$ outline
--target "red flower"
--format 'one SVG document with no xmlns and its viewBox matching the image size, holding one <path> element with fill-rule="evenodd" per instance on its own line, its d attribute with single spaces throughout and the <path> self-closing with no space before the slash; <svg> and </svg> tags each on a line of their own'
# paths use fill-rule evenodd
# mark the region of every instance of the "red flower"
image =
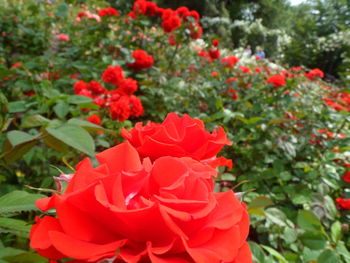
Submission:
<svg viewBox="0 0 350 263">
<path fill-rule="evenodd" d="M 300 66 L 298 67 L 292 67 L 291 70 L 294 71 L 301 71 L 302 69 Z"/>
<path fill-rule="evenodd" d="M 267 80 L 268 85 L 270 83 L 276 88 L 282 86 L 286 84 L 285 78 L 284 76 L 280 74 L 275 74 L 277 75 L 270 76 Z"/>
<path fill-rule="evenodd" d="M 58 217 L 45 216 L 32 227 L 30 235 L 30 246 L 43 256 L 52 259 L 72 258 L 81 262 L 100 262 L 108 260 L 122 262 L 189 262 L 212 263 L 229 262 L 252 263 L 251 254 L 246 240 L 249 229 L 249 217 L 244 204 L 237 199 L 232 191 L 215 193 L 213 178 L 217 173 L 215 169 L 187 157 L 177 158 L 168 156 L 157 159 L 153 163 L 147 158 L 142 163 L 136 150 L 129 143 L 125 142 L 96 155 L 100 165 L 94 168 L 88 158 L 84 160 L 76 166 L 76 171 L 64 194 L 55 194 L 51 197 L 38 200 L 36 204 L 43 212 L 54 208 Z"/>
<path fill-rule="evenodd" d="M 131 78 L 126 78 L 128 79 L 124 79 L 120 84 L 118 89 L 121 93 L 122 94 L 126 95 L 130 95 L 137 91 L 138 87 L 137 85 L 137 81 Z"/>
<path fill-rule="evenodd" d="M 212 72 L 211 75 L 215 78 L 219 76 L 218 72 Z"/>
<path fill-rule="evenodd" d="M 309 80 L 314 81 L 315 77 L 318 76 L 319 78 L 323 78 L 324 76 L 324 75 L 323 71 L 317 68 L 311 70 L 307 73 L 305 73 L 305 75 L 308 79 L 309 77 Z"/>
<path fill-rule="evenodd" d="M 122 96 L 116 101 L 111 103 L 109 107 L 109 111 L 112 118 L 113 119 L 117 119 L 121 122 L 125 121 L 126 120 L 130 117 L 130 112 L 129 97 L 127 96 Z"/>
<path fill-rule="evenodd" d="M 350 209 L 350 199 L 348 199 L 336 198 L 336 203 L 341 207 L 339 208 L 346 209 Z"/>
<path fill-rule="evenodd" d="M 70 41 L 70 39 L 69 35 L 65 34 L 58 34 L 57 37 L 58 40 L 62 42 L 66 42 Z"/>
<path fill-rule="evenodd" d="M 172 32 L 181 26 L 181 21 L 179 17 L 175 15 L 172 15 L 172 16 L 168 18 L 165 20 L 163 20 L 162 25 L 163 28 L 166 33 L 170 33 Z"/>
<path fill-rule="evenodd" d="M 92 123 L 97 125 L 101 125 L 101 121 L 100 117 L 96 114 L 94 114 L 90 116 L 87 118 L 87 122 L 88 121 Z"/>
<path fill-rule="evenodd" d="M 117 10 L 111 7 L 107 7 L 109 8 L 104 8 L 98 11 L 98 15 L 101 16 L 106 16 L 110 17 L 111 16 L 118 16 L 119 14 Z"/>
<path fill-rule="evenodd" d="M 212 39 L 212 44 L 214 47 L 218 47 L 219 43 L 219 40 L 215 39 L 213 41 Z"/>
<path fill-rule="evenodd" d="M 129 97 L 130 101 L 129 102 L 131 107 L 130 110 L 130 116 L 134 117 L 138 117 L 142 115 L 144 113 L 144 109 L 140 99 L 133 95 Z"/>
<path fill-rule="evenodd" d="M 221 61 L 224 66 L 224 67 L 229 68 L 233 68 L 238 61 L 239 63 L 239 58 L 238 58 L 235 56 L 230 56 L 223 58 Z"/>
<path fill-rule="evenodd" d="M 249 68 L 245 66 L 241 66 L 239 67 L 242 72 L 245 73 L 251 73 L 251 72 L 250 68 Z"/>
<path fill-rule="evenodd" d="M 200 120 L 192 118 L 185 114 L 183 117 L 179 117 L 176 113 L 170 113 L 163 122 L 160 124 L 150 122 L 144 126 L 140 122 L 136 124 L 134 128 L 129 131 L 124 129 L 122 132 L 122 136 L 130 142 L 138 151 L 142 157 L 148 157 L 154 160 L 162 156 L 167 156 L 182 157 L 187 156 L 200 161 L 205 160 L 214 160 L 216 156 L 223 147 L 225 145 L 231 145 L 231 142 L 227 139 L 226 134 L 223 128 L 219 127 L 217 131 L 213 131 L 211 134 L 205 130 L 204 123 Z"/>
<path fill-rule="evenodd" d="M 153 57 L 147 54 L 145 51 L 141 50 L 135 50 L 134 52 L 133 50 L 132 56 L 135 60 L 135 62 L 127 65 L 130 68 L 136 71 L 137 71 L 150 68 L 153 65 L 154 61 Z"/>
<path fill-rule="evenodd" d="M 106 70 L 103 72 L 102 77 L 103 81 L 110 84 L 117 85 L 124 79 L 123 72 L 122 68 L 119 66 L 108 66 Z"/>
<path fill-rule="evenodd" d="M 342 177 L 343 180 L 349 183 L 350 183 L 350 170 L 349 170 L 347 171 L 346 171 Z"/>
<path fill-rule="evenodd" d="M 220 50 L 218 49 L 209 49 L 209 52 L 208 52 L 210 56 L 211 59 L 215 59 L 214 60 L 219 58 L 220 56 Z"/>
</svg>

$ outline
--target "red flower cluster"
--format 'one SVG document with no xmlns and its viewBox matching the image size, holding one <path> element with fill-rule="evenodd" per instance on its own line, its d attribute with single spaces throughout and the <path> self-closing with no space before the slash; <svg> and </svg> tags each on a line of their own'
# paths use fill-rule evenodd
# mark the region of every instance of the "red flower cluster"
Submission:
<svg viewBox="0 0 350 263">
<path fill-rule="evenodd" d="M 315 79 L 315 77 L 323 78 L 324 76 L 324 75 L 323 71 L 317 68 L 311 70 L 307 73 L 305 73 L 305 75 L 309 80 L 314 81 Z"/>
<path fill-rule="evenodd" d="M 129 17 L 136 19 L 137 15 L 156 16 L 161 17 L 162 21 L 161 25 L 163 29 L 166 33 L 170 33 L 174 31 L 180 27 L 184 23 L 188 23 L 188 27 L 190 31 L 190 38 L 195 39 L 201 37 L 202 33 L 202 28 L 197 21 L 200 19 L 198 12 L 189 10 L 187 7 L 180 7 L 176 10 L 168 9 L 164 9 L 159 7 L 154 3 L 149 1 L 143 0 L 138 0 L 134 2 L 133 11 L 128 14 Z"/>
<path fill-rule="evenodd" d="M 154 60 L 152 56 L 148 55 L 145 51 L 141 50 L 134 50 L 132 54 L 132 56 L 135 60 L 135 62 L 127 65 L 130 69 L 132 69 L 136 71 L 138 71 L 152 67 Z"/>
<path fill-rule="evenodd" d="M 323 100 L 326 104 L 327 105 L 333 108 L 334 110 L 339 111 L 350 111 L 350 93 L 348 93 L 345 91 L 343 92 L 338 92 L 334 94 L 331 94 L 330 98 L 327 97 L 323 98 Z"/>
<path fill-rule="evenodd" d="M 102 17 L 105 16 L 109 17 L 112 16 L 118 16 L 119 14 L 117 10 L 111 7 L 107 7 L 107 8 L 100 9 L 98 12 L 98 15 Z"/>
<path fill-rule="evenodd" d="M 270 83 L 276 88 L 281 87 L 279 86 L 284 86 L 286 83 L 285 77 L 284 76 L 280 74 L 275 74 L 277 75 L 270 76 L 267 80 L 268 85 Z"/>
<path fill-rule="evenodd" d="M 122 122 L 131 117 L 137 117 L 142 115 L 144 111 L 141 101 L 136 96 L 132 95 L 138 88 L 136 79 L 128 78 L 124 79 L 122 68 L 118 66 L 108 66 L 102 75 L 103 81 L 117 86 L 117 89 L 109 91 L 99 83 L 96 81 L 92 81 L 88 83 L 81 80 L 74 84 L 74 88 L 75 94 L 89 97 L 93 99 L 94 103 L 101 107 L 107 107 L 113 120 L 117 119 Z"/>
<path fill-rule="evenodd" d="M 235 64 L 239 62 L 239 58 L 235 56 L 230 56 L 223 58 L 221 61 L 224 66 L 224 67 L 228 68 L 232 68 L 236 65 Z"/>
<path fill-rule="evenodd" d="M 64 193 L 38 200 L 36 205 L 44 212 L 54 208 L 58 216 L 46 215 L 42 218 L 38 218 L 30 233 L 30 246 L 43 256 L 53 260 L 69 258 L 73 260 L 67 262 L 146 262 L 161 263 L 165 262 L 238 263 L 252 263 L 252 256 L 246 239 L 249 231 L 249 217 L 245 206 L 237 199 L 232 191 L 215 193 L 213 177 L 217 176 L 217 170 L 186 155 L 187 150 L 197 153 L 207 152 L 209 157 L 217 152 L 227 141 L 226 137 L 211 135 L 203 129 L 201 121 L 185 117 L 177 119 L 177 123 L 165 121 L 169 124 L 147 125 L 161 128 L 152 135 L 153 128 L 143 131 L 145 136 L 140 140 L 160 140 L 168 136 L 168 140 L 179 139 L 182 134 L 187 139 L 182 141 L 187 149 L 176 157 L 168 154 L 168 145 L 164 143 L 153 144 L 150 149 L 161 157 L 152 160 L 145 156 L 141 159 L 137 150 L 127 141 L 96 155 L 99 166 L 93 167 L 90 160 L 86 159 L 77 165 L 75 174 L 66 179 L 68 186 Z"/>
</svg>

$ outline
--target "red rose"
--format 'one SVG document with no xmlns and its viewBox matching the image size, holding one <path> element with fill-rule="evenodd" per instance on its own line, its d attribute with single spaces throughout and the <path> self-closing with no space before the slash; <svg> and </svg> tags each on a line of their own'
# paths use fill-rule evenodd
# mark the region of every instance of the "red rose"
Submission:
<svg viewBox="0 0 350 263">
<path fill-rule="evenodd" d="M 127 96 L 122 96 L 116 101 L 111 103 L 109 107 L 109 111 L 112 118 L 113 119 L 118 119 L 121 123 L 130 117 L 130 112 L 129 97 Z"/>
<path fill-rule="evenodd" d="M 129 102 L 131 107 L 130 110 L 130 115 L 133 117 L 137 117 L 141 116 L 144 112 L 144 109 L 140 99 L 133 95 L 129 97 L 130 101 Z"/>
<path fill-rule="evenodd" d="M 348 199 L 336 198 L 336 202 L 339 206 L 340 208 L 349 210 L 350 208 L 350 199 Z"/>
<path fill-rule="evenodd" d="M 126 78 L 128 79 L 124 79 L 120 84 L 118 89 L 121 93 L 122 94 L 126 95 L 130 95 L 137 91 L 138 87 L 137 85 L 137 81 L 131 78 Z"/>
<path fill-rule="evenodd" d="M 117 10 L 111 7 L 107 7 L 109 8 L 104 8 L 100 10 L 99 9 L 98 15 L 101 16 L 109 16 L 107 17 L 114 16 L 118 16 L 119 14 Z"/>
<path fill-rule="evenodd" d="M 350 183 L 350 170 L 349 170 L 347 171 L 346 171 L 342 177 L 343 180 L 349 183 Z"/>
<path fill-rule="evenodd" d="M 173 15 L 171 16 L 162 22 L 162 27 L 166 33 L 170 33 L 172 32 L 181 26 L 181 21 L 179 17 L 175 15 Z M 164 17 L 164 14 L 163 15 Z"/>
<path fill-rule="evenodd" d="M 250 68 L 249 68 L 245 66 L 241 66 L 239 67 L 242 72 L 245 73 L 251 73 L 251 72 Z"/>
<path fill-rule="evenodd" d="M 216 47 L 218 47 L 219 44 L 219 40 L 215 39 L 213 40 L 212 41 L 212 45 Z"/>
<path fill-rule="evenodd" d="M 305 73 L 305 75 L 308 79 L 309 78 L 310 81 L 314 81 L 316 76 L 320 77 L 318 78 L 323 78 L 324 76 L 324 75 L 323 71 L 317 68 L 311 70 L 307 73 Z"/>
<path fill-rule="evenodd" d="M 102 78 L 104 82 L 114 84 L 112 85 L 117 85 L 124 79 L 123 72 L 122 68 L 119 66 L 108 66 L 106 70 L 102 73 Z"/>
<path fill-rule="evenodd" d="M 147 125 L 143 126 L 141 122 L 137 123 L 134 128 L 129 131 L 122 129 L 122 136 L 132 144 L 143 158 L 148 157 L 152 160 L 155 160 L 160 157 L 165 156 L 183 157 L 187 156 L 199 161 L 210 162 L 215 160 L 216 156 L 223 147 L 225 145 L 229 145 L 233 144 L 227 139 L 224 129 L 221 127 L 211 133 L 205 130 L 204 124 L 201 120 L 192 118 L 186 114 L 182 117 L 180 117 L 174 113 L 169 113 L 165 120 L 160 124 L 149 122 Z"/>
<path fill-rule="evenodd" d="M 189 262 L 212 263 L 230 262 L 235 263 L 252 263 L 251 254 L 246 240 L 249 229 L 249 217 L 244 205 L 239 202 L 232 191 L 218 193 L 214 193 L 214 183 L 212 177 L 216 175 L 216 170 L 189 158 L 161 157 L 153 163 L 148 159 L 141 161 L 136 150 L 129 143 L 125 142 L 97 155 L 97 159 L 100 165 L 94 168 L 88 158 L 77 165 L 77 171 L 69 183 L 65 193 L 38 200 L 36 205 L 44 211 L 54 208 L 58 217 L 45 216 L 32 227 L 30 235 L 30 246 L 45 257 L 53 259 L 69 258 L 84 262 L 120 261 L 125 262 L 151 262 L 155 263 L 172 262 Z"/>
<path fill-rule="evenodd" d="M 229 68 L 233 68 L 238 61 L 239 63 L 239 58 L 234 56 L 230 56 L 223 58 L 221 61 L 224 66 L 225 67 Z"/>
<path fill-rule="evenodd" d="M 208 53 L 211 59 L 218 59 L 220 56 L 220 50 L 218 49 L 210 49 Z"/>
<path fill-rule="evenodd" d="M 153 57 L 149 55 L 143 50 L 135 50 L 134 52 L 133 50 L 132 56 L 135 60 L 135 62 L 127 65 L 129 68 L 134 70 L 137 71 L 150 68 L 153 65 L 154 61 Z"/>
<path fill-rule="evenodd" d="M 282 86 L 286 84 L 285 78 L 284 76 L 280 74 L 275 74 L 277 75 L 270 76 L 267 80 L 268 85 L 270 83 L 276 88 Z"/>
<path fill-rule="evenodd" d="M 87 118 L 87 122 L 88 121 L 92 123 L 97 125 L 101 125 L 101 121 L 100 117 L 96 114 L 94 114 L 90 116 Z"/>
</svg>

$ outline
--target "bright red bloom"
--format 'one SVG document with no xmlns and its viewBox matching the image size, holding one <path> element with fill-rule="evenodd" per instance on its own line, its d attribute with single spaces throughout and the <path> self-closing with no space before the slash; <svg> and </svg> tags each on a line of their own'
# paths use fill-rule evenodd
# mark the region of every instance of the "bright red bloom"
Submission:
<svg viewBox="0 0 350 263">
<path fill-rule="evenodd" d="M 262 73 L 262 69 L 258 67 L 256 67 L 255 70 L 255 72 L 260 73 Z"/>
<path fill-rule="evenodd" d="M 122 96 L 116 101 L 111 103 L 109 107 L 109 111 L 112 118 L 113 119 L 117 119 L 121 122 L 125 121 L 126 120 L 130 117 L 130 112 L 129 97 L 127 96 Z"/>
<path fill-rule="evenodd" d="M 348 199 L 336 198 L 336 202 L 340 207 L 340 208 L 349 210 L 350 208 L 350 199 Z"/>
<path fill-rule="evenodd" d="M 61 33 L 62 34 L 58 34 L 57 37 L 57 39 L 62 42 L 66 42 L 70 41 L 70 39 L 69 35 Z"/>
<path fill-rule="evenodd" d="M 54 208 L 58 217 L 45 216 L 33 226 L 30 235 L 30 246 L 43 256 L 52 259 L 72 258 L 80 262 L 100 262 L 110 260 L 124 262 L 151 262 L 155 263 L 172 262 L 189 262 L 212 263 L 230 262 L 251 263 L 252 257 L 246 240 L 249 230 L 249 216 L 245 207 L 235 196 L 233 191 L 215 193 L 213 177 L 217 175 L 216 170 L 188 157 L 179 158 L 168 156 L 162 157 L 152 162 L 147 158 L 141 161 L 137 152 L 127 141 L 96 155 L 99 166 L 93 167 L 89 159 L 84 160 L 76 166 L 76 171 L 64 194 L 55 194 L 51 197 L 38 200 L 36 204 L 43 212 Z"/>
<path fill-rule="evenodd" d="M 347 171 L 346 171 L 342 177 L 343 180 L 349 183 L 350 183 L 350 170 L 349 170 Z"/>
<path fill-rule="evenodd" d="M 309 77 L 309 80 L 314 81 L 315 77 L 318 76 L 319 78 L 323 78 L 324 76 L 324 75 L 323 71 L 317 68 L 311 70 L 307 73 L 305 73 L 305 75 L 308 79 Z"/>
<path fill-rule="evenodd" d="M 221 61 L 224 66 L 224 67 L 229 68 L 233 68 L 238 61 L 239 63 L 239 58 L 235 56 L 230 56 L 223 58 Z"/>
<path fill-rule="evenodd" d="M 270 83 L 276 88 L 281 87 L 279 86 L 284 86 L 286 83 L 285 78 L 284 76 L 280 74 L 275 74 L 277 75 L 270 76 L 267 80 L 268 85 Z"/>
<path fill-rule="evenodd" d="M 136 14 L 141 14 L 145 15 L 147 11 L 147 1 L 145 0 L 138 0 L 136 1 L 135 1 L 133 6 L 133 10 L 135 13 Z"/>
<path fill-rule="evenodd" d="M 133 70 L 138 71 L 145 69 L 147 69 L 153 66 L 154 61 L 153 57 L 149 55 L 143 50 L 134 50 L 132 54 L 132 56 L 135 60 L 135 62 L 133 63 L 127 64 L 128 67 Z"/>
<path fill-rule="evenodd" d="M 184 6 L 180 6 L 182 7 L 177 8 L 175 12 L 178 13 L 176 14 L 180 16 L 179 17 L 183 18 L 185 16 L 190 12 L 188 8 Z"/>
<path fill-rule="evenodd" d="M 212 45 L 216 47 L 218 47 L 219 44 L 219 40 L 215 39 L 213 40 L 212 41 Z"/>
<path fill-rule="evenodd" d="M 98 11 L 98 15 L 101 16 L 109 16 L 107 17 L 114 16 L 118 16 L 119 14 L 117 10 L 111 7 L 106 7 L 108 8 L 104 8 Z"/>
<path fill-rule="evenodd" d="M 101 125 L 101 121 L 100 117 L 96 114 L 94 114 L 90 116 L 87 118 L 87 122 L 88 121 L 92 123 L 97 125 Z"/>
<path fill-rule="evenodd" d="M 211 59 L 215 59 L 214 60 L 219 58 L 220 56 L 220 50 L 218 49 L 209 49 L 208 54 L 210 55 Z"/>
<path fill-rule="evenodd" d="M 164 20 L 163 19 L 162 26 L 163 28 L 166 33 L 170 33 L 172 32 L 181 26 L 181 21 L 179 17 L 175 15 L 174 15 Z"/>
<path fill-rule="evenodd" d="M 118 89 L 121 93 L 122 94 L 126 95 L 130 95 L 137 91 L 138 87 L 137 85 L 137 81 L 131 78 L 126 78 L 128 79 L 124 79 L 120 84 Z"/>
<path fill-rule="evenodd" d="M 129 104 L 130 102 L 130 116 L 133 117 L 137 117 L 141 116 L 144 112 L 144 109 L 140 99 L 137 97 L 133 95 L 128 99 L 130 99 Z"/>
<path fill-rule="evenodd" d="M 213 160 L 222 148 L 225 145 L 229 145 L 233 144 L 227 139 L 224 129 L 221 127 L 211 133 L 205 130 L 204 123 L 200 120 L 192 118 L 186 114 L 182 117 L 180 117 L 174 113 L 170 113 L 163 122 L 160 124 L 149 122 L 147 125 L 143 126 L 141 122 L 137 123 L 134 128 L 128 131 L 124 129 L 122 132 L 122 136 L 130 142 L 135 147 L 142 157 L 148 157 L 154 160 L 162 156 L 167 156 L 182 157 L 187 156 L 200 161 L 203 160 Z"/>
<path fill-rule="evenodd" d="M 251 73 L 251 72 L 250 68 L 249 68 L 245 66 L 241 66 L 239 67 L 242 72 L 245 73 Z"/>
<path fill-rule="evenodd" d="M 198 21 L 200 18 L 200 16 L 198 12 L 194 10 L 188 12 L 182 17 L 184 21 L 192 21 L 188 19 L 188 17 L 192 17 L 194 20 Z"/>
<path fill-rule="evenodd" d="M 74 83 L 74 92 L 77 96 L 78 95 L 80 94 L 82 90 L 88 90 L 88 83 L 87 83 L 84 81 L 83 80 L 79 80 L 79 81 Z"/>
<path fill-rule="evenodd" d="M 292 67 L 291 70 L 294 71 L 301 71 L 302 69 L 302 67 L 298 66 L 300 67 Z"/>
<path fill-rule="evenodd" d="M 103 72 L 102 77 L 103 81 L 114 85 L 119 85 L 120 82 L 124 79 L 123 72 L 122 68 L 119 66 L 108 66 L 106 70 Z"/>
<path fill-rule="evenodd" d="M 218 72 L 212 72 L 211 75 L 216 78 L 217 77 L 219 76 Z"/>
</svg>

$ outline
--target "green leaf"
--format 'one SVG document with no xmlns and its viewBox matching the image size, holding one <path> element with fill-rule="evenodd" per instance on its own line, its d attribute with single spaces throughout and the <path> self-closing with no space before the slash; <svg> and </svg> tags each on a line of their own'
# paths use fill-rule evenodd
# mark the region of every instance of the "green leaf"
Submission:
<svg viewBox="0 0 350 263">
<path fill-rule="evenodd" d="M 66 124 L 58 128 L 46 128 L 47 132 L 53 136 L 57 139 L 74 148 L 91 156 L 94 156 L 95 152 L 95 145 L 93 140 L 89 133 L 84 129 L 76 125 L 68 124 Z"/>
<path fill-rule="evenodd" d="M 345 260 L 345 262 L 350 262 L 350 253 L 346 247 L 343 241 L 339 241 L 337 244 L 336 250 Z"/>
<path fill-rule="evenodd" d="M 327 249 L 328 250 L 324 250 L 320 255 L 317 260 L 317 263 L 339 263 L 339 257 L 333 250 Z"/>
<path fill-rule="evenodd" d="M 10 113 L 24 112 L 27 109 L 26 104 L 26 102 L 24 101 L 16 101 L 14 102 L 10 102 L 8 105 L 9 114 Z"/>
<path fill-rule="evenodd" d="M 249 209 L 263 208 L 269 206 L 273 205 L 273 204 L 272 200 L 268 197 L 264 196 L 260 196 L 256 198 L 249 203 L 248 208 Z"/>
<path fill-rule="evenodd" d="M 8 218 L 0 217 L 0 233 L 14 233 L 19 236 L 26 238 L 28 238 L 30 229 L 31 226 L 26 222 L 21 220 L 10 218 Z"/>
<path fill-rule="evenodd" d="M 331 236 L 332 240 L 336 243 L 341 239 L 342 235 L 342 227 L 340 222 L 338 221 L 337 221 L 333 223 L 331 227 Z"/>
<path fill-rule="evenodd" d="M 49 123 L 50 121 L 50 120 L 46 118 L 41 115 L 37 114 L 38 115 L 33 115 L 28 117 L 23 120 L 21 124 L 21 128 L 30 128 L 34 127 L 43 126 Z"/>
<path fill-rule="evenodd" d="M 266 216 L 268 220 L 275 224 L 283 227 L 288 226 L 288 222 L 289 223 L 285 214 L 280 210 L 276 208 L 272 207 L 265 210 Z"/>
<path fill-rule="evenodd" d="M 23 191 L 14 191 L 0 197 L 0 214 L 19 213 L 25 211 L 37 211 L 38 209 L 35 205 L 36 200 L 40 199 L 41 198 L 45 198 L 46 196 L 38 194 L 33 194 Z"/>
<path fill-rule="evenodd" d="M 34 140 L 37 137 L 18 130 L 14 130 L 7 133 L 7 137 L 12 146 L 14 146 L 30 141 Z"/>
<path fill-rule="evenodd" d="M 108 129 L 104 128 L 101 126 L 95 124 L 88 121 L 78 119 L 74 118 L 73 118 L 69 120 L 68 121 L 67 123 L 75 125 L 82 127 L 87 130 L 90 131 L 101 131 L 106 132 L 115 136 L 118 135 L 118 132 Z"/>
<path fill-rule="evenodd" d="M 262 249 L 257 243 L 253 242 L 248 242 L 253 256 L 253 260 L 260 263 L 264 263 L 265 261 L 265 255 Z"/>
<path fill-rule="evenodd" d="M 84 96 L 77 95 L 73 95 L 68 97 L 67 102 L 71 104 L 82 104 L 89 103 L 93 101 L 91 98 Z"/>
<path fill-rule="evenodd" d="M 288 263 L 286 259 L 277 251 L 272 248 L 267 246 L 262 245 L 260 246 L 273 256 L 279 260 L 279 262 L 284 263 Z"/>
<path fill-rule="evenodd" d="M 7 263 L 46 263 L 47 259 L 42 257 L 39 255 L 34 253 L 19 249 L 10 247 L 2 247 L 4 248 L 0 248 L 0 263 L 4 262 Z"/>
<path fill-rule="evenodd" d="M 53 108 L 54 111 L 57 116 L 62 119 L 68 114 L 69 110 L 69 105 L 62 101 L 58 101 L 56 105 Z"/>
<path fill-rule="evenodd" d="M 322 226 L 319 220 L 313 212 L 305 210 L 301 210 L 298 212 L 297 223 L 301 228 L 302 228 L 306 230 L 316 231 L 321 230 Z"/>
<path fill-rule="evenodd" d="M 308 231 L 301 235 L 300 239 L 303 244 L 309 248 L 315 250 L 320 250 L 325 248 L 327 242 L 326 238 L 323 234 L 322 232 L 312 231 Z"/>
</svg>

